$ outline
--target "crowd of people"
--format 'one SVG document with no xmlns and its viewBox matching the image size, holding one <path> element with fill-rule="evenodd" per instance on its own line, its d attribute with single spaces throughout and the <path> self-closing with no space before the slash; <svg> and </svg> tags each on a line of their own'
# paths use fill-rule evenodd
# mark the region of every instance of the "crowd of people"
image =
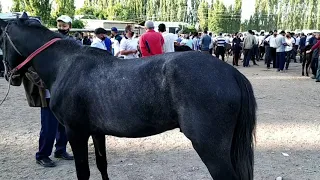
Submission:
<svg viewBox="0 0 320 180">
<path fill-rule="evenodd" d="M 122 57 L 126 59 L 149 56 L 159 54 L 178 51 L 185 51 L 190 50 L 199 51 L 213 55 L 224 61 L 226 56 L 233 56 L 232 64 L 239 67 L 239 62 L 242 58 L 242 63 L 243 67 L 250 67 L 250 61 L 252 61 L 252 65 L 258 65 L 257 61 L 265 60 L 264 61 L 268 69 L 274 67 L 279 72 L 284 72 L 288 70 L 291 62 L 297 63 L 298 56 L 300 63 L 311 65 L 312 74 L 312 78 L 319 82 L 320 80 L 320 75 L 317 75 L 319 50 L 315 46 L 319 37 L 319 33 L 311 33 L 306 35 L 302 33 L 295 34 L 295 33 L 275 30 L 268 33 L 262 32 L 260 34 L 256 33 L 251 30 L 245 33 L 225 34 L 221 33 L 214 35 L 206 31 L 187 34 L 175 34 L 166 32 L 166 28 L 165 24 L 159 24 L 157 32 L 152 21 L 147 21 L 145 25 L 146 32 L 139 37 L 134 35 L 133 29 L 130 25 L 125 28 L 125 35 L 118 35 L 116 28 L 112 29 L 111 41 L 109 38 L 106 31 L 101 28 L 96 30 L 95 35 L 99 40 L 94 42 L 100 42 L 100 45 L 91 45 L 94 47 L 102 47 L 101 49 L 106 49 L 114 55 L 118 57 Z M 111 47 L 103 48 L 102 42 L 107 46 Z"/>
<path fill-rule="evenodd" d="M 243 67 L 250 67 L 250 59 L 254 65 L 259 65 L 255 62 L 263 60 L 269 70 L 272 64 L 273 68 L 277 69 L 278 72 L 284 72 L 289 69 L 290 62 L 298 63 L 297 58 L 298 57 L 300 63 L 303 63 L 303 67 L 306 65 L 311 67 L 313 76 L 311 78 L 316 80 L 316 82 L 320 82 L 320 66 L 318 62 L 319 59 L 320 33 L 316 32 L 305 35 L 304 33 L 297 33 L 281 31 L 279 34 L 277 30 L 271 31 L 267 34 L 263 32 L 259 34 L 255 33 L 250 29 L 246 34 L 236 33 L 232 35 L 228 34 L 224 35 L 221 33 L 216 36 L 211 34 L 207 35 L 205 31 L 201 38 L 194 36 L 193 38 L 195 42 L 200 39 L 204 43 L 203 39 L 208 35 L 211 39 L 209 48 L 209 52 L 224 61 L 226 56 L 233 55 L 233 66 L 238 66 L 243 53 Z M 198 50 L 198 43 L 194 43 L 194 50 Z"/>
</svg>

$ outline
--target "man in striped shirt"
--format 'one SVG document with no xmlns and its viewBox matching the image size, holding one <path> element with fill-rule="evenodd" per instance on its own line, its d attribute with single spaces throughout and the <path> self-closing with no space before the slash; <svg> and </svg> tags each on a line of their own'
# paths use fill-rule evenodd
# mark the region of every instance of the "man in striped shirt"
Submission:
<svg viewBox="0 0 320 180">
<path fill-rule="evenodd" d="M 222 60 L 225 61 L 224 59 L 225 57 L 225 50 L 226 40 L 223 36 L 222 38 L 222 33 L 220 33 L 218 37 L 216 39 L 216 45 L 217 47 L 216 52 L 216 56 L 218 59 L 220 55 L 222 56 Z"/>
</svg>

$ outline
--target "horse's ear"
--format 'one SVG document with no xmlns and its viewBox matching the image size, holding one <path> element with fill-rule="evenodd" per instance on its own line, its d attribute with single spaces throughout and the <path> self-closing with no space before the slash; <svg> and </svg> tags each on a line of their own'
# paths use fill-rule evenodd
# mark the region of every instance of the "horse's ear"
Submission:
<svg viewBox="0 0 320 180">
<path fill-rule="evenodd" d="M 3 29 L 9 24 L 7 22 L 1 19 L 0 20 L 0 25 L 1 29 Z"/>
<path fill-rule="evenodd" d="M 26 12 L 23 12 L 19 18 L 20 19 L 26 20 L 30 18 L 29 17 Z"/>
</svg>

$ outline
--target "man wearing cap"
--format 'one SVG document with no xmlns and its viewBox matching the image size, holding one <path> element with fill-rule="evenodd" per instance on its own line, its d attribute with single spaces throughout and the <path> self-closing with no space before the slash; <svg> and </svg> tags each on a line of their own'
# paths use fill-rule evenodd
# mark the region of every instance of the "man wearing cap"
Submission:
<svg viewBox="0 0 320 180">
<path fill-rule="evenodd" d="M 139 42 L 139 47 L 143 58 L 144 57 L 156 55 L 164 53 L 163 52 L 164 39 L 162 35 L 154 30 L 154 23 L 151 21 L 146 21 L 145 26 L 146 32 L 140 37 Z"/>
<path fill-rule="evenodd" d="M 96 38 L 94 38 L 92 43 L 91 46 L 92 47 L 98 48 L 103 50 L 107 50 L 108 48 L 106 47 L 105 40 L 107 35 L 107 31 L 105 29 L 101 28 L 96 28 L 94 34 L 95 32 Z M 110 43 L 109 46 L 111 45 Z"/>
<path fill-rule="evenodd" d="M 118 31 L 116 27 L 112 27 L 111 30 L 112 37 L 114 38 L 113 40 L 114 56 L 118 57 L 120 54 L 120 43 L 122 39 L 122 38 L 118 33 Z"/>
<path fill-rule="evenodd" d="M 70 30 L 72 27 L 72 20 L 69 16 L 65 15 L 63 15 L 57 18 L 57 24 L 58 32 L 63 35 L 67 38 L 73 39 L 75 40 L 75 38 L 69 35 L 70 31 Z M 82 45 L 82 42 L 80 41 L 76 41 L 79 45 Z"/>
<path fill-rule="evenodd" d="M 37 163 L 44 167 L 53 167 L 57 165 L 48 157 L 51 155 L 55 139 L 56 141 L 55 145 L 56 149 L 54 153 L 54 157 L 66 160 L 73 160 L 73 156 L 69 155 L 66 150 L 67 141 L 68 142 L 64 126 L 60 124 L 54 115 L 49 107 L 50 98 L 51 96 L 49 90 L 45 89 L 44 85 L 38 75 L 31 70 L 30 68 L 26 75 L 27 79 L 24 80 L 24 84 L 28 101 L 30 107 L 41 107 L 41 128 L 39 140 L 39 150 L 36 154 L 36 163 Z M 70 38 L 68 34 L 71 28 L 72 19 L 68 16 L 64 15 L 57 18 L 57 27 L 59 32 L 65 36 L 65 38 Z M 34 93 L 30 95 L 27 91 L 33 92 L 37 91 L 35 88 L 38 88 L 38 98 Z M 29 98 L 31 97 L 38 100 L 35 102 L 31 102 Z M 75 40 L 74 38 L 71 39 Z"/>
</svg>

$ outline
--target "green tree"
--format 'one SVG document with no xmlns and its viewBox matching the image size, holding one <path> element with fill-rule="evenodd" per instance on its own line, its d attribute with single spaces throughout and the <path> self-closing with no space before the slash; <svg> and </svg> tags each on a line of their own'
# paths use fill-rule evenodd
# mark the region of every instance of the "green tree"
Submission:
<svg viewBox="0 0 320 180">
<path fill-rule="evenodd" d="M 235 31 L 239 31 L 240 29 L 241 22 L 242 8 L 242 0 L 235 0 L 235 4 L 233 18 L 234 16 L 233 29 Z"/>
<path fill-rule="evenodd" d="M 227 9 L 222 1 L 218 0 L 216 0 L 212 5 L 209 11 L 209 17 L 208 22 L 209 30 L 210 30 L 216 33 L 231 31 L 232 31 L 232 12 L 233 10 L 231 5 L 229 8 L 230 9 Z"/>
<path fill-rule="evenodd" d="M 24 3 L 20 0 L 13 0 L 13 5 L 11 10 L 14 12 L 20 12 L 24 10 Z"/>
<path fill-rule="evenodd" d="M 188 34 L 197 32 L 197 31 L 194 26 L 190 25 L 192 26 L 187 26 L 182 28 L 181 26 L 180 29 L 184 29 L 182 31 L 183 34 Z"/>
<path fill-rule="evenodd" d="M 197 23 L 199 19 L 198 18 L 198 9 L 200 2 L 200 0 L 191 0 L 191 7 L 188 13 L 188 22 L 192 24 L 196 24 Z"/>
<path fill-rule="evenodd" d="M 178 0 L 177 3 L 178 1 L 177 8 L 178 6 L 177 15 L 177 19 L 175 19 L 179 22 L 185 21 L 187 10 L 187 0 Z"/>
<path fill-rule="evenodd" d="M 61 15 L 67 15 L 71 17 L 74 17 L 75 13 L 75 9 L 74 0 L 55 0 L 57 7 L 57 8 L 54 14 L 56 18 L 57 17 Z M 48 1 L 50 0 L 46 0 Z"/>
<path fill-rule="evenodd" d="M 208 29 L 208 2 L 204 0 L 202 0 L 199 5 L 198 12 L 198 16 L 200 27 L 201 30 L 203 31 L 207 29 Z"/>
<path fill-rule="evenodd" d="M 78 20 L 74 20 L 72 23 L 72 28 L 76 28 L 81 29 L 85 27 L 84 23 L 82 22 L 84 21 Z"/>
<path fill-rule="evenodd" d="M 51 17 L 51 4 L 49 0 L 24 0 L 23 2 L 21 1 L 20 0 L 19 5 L 16 1 L 15 3 L 17 3 L 14 7 L 15 10 L 24 11 L 24 10 L 28 12 L 32 15 L 41 17 L 42 21 L 46 24 L 50 21 Z"/>
<path fill-rule="evenodd" d="M 166 0 L 160 0 L 160 9 L 161 13 L 159 18 L 161 21 L 165 21 L 166 19 L 166 15 L 165 17 L 168 7 L 167 9 L 167 5 Z"/>
<path fill-rule="evenodd" d="M 317 0 L 309 0 L 308 7 L 309 5 L 308 10 L 308 17 L 307 21 L 306 28 L 310 29 L 314 29 L 316 27 L 315 23 L 316 25 L 316 13 L 317 15 L 316 11 L 317 7 L 316 9 Z"/>
</svg>

